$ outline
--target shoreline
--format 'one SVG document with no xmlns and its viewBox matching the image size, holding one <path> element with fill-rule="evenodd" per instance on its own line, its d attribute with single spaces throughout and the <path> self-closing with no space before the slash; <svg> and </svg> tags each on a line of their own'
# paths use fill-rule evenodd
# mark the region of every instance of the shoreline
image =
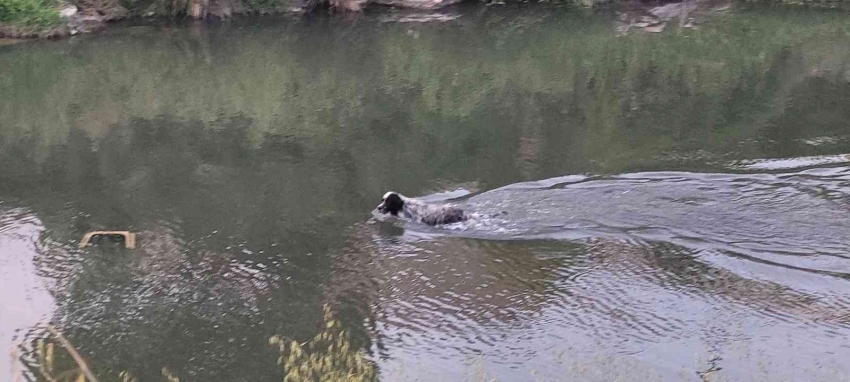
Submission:
<svg viewBox="0 0 850 382">
<path fill-rule="evenodd" d="M 13 44 L 23 41 L 41 39 L 58 39 L 76 35 L 96 32 L 115 22 L 130 19 L 139 19 L 184 18 L 188 20 L 226 20 L 233 17 L 274 15 L 281 16 L 300 16 L 319 11 L 350 13 L 356 14 L 369 8 L 395 8 L 414 11 L 435 11 L 459 4 L 472 2 L 461 0 L 271 0 L 263 5 L 250 4 L 248 0 L 187 0 L 179 5 L 175 2 L 169 3 L 154 2 L 143 8 L 129 10 L 115 0 L 98 2 L 96 6 L 91 3 L 78 1 L 79 6 L 66 1 L 62 5 L 56 8 L 60 21 L 56 26 L 44 27 L 11 23 L 0 23 L 0 46 Z"/>
<path fill-rule="evenodd" d="M 229 20 L 234 18 L 271 16 L 286 17 L 300 17 L 320 12 L 356 16 L 366 12 L 385 10 L 408 13 L 407 22 L 443 22 L 453 20 L 456 16 L 446 16 L 442 12 L 460 7 L 521 6 L 550 5 L 590 10 L 605 10 L 618 14 L 619 20 L 616 28 L 618 33 L 625 34 L 635 31 L 654 33 L 663 32 L 667 24 L 696 29 L 706 14 L 722 12 L 733 8 L 743 9 L 764 4 L 730 0 L 662 0 L 654 1 L 632 0 L 574 0 L 568 3 L 548 3 L 540 2 L 526 3 L 495 1 L 487 3 L 469 0 L 270 0 L 289 2 L 288 6 L 257 8 L 248 7 L 245 0 L 186 0 L 186 9 L 170 15 L 153 10 L 155 3 L 145 9 L 129 10 L 113 1 L 105 0 L 96 7 L 81 8 L 67 3 L 59 10 L 61 21 L 59 25 L 46 28 L 0 24 L 0 47 L 30 41 L 64 39 L 75 35 L 95 33 L 126 21 L 182 20 L 192 22 L 212 22 Z M 807 9 L 825 9 L 846 8 L 843 4 L 831 3 L 831 7 L 813 3 L 790 4 L 784 1 L 780 3 L 773 3 L 767 7 L 789 7 Z"/>
</svg>

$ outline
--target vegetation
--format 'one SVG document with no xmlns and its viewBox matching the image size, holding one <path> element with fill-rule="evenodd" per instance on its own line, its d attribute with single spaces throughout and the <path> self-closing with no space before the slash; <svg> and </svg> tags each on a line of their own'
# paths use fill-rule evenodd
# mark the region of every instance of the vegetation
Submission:
<svg viewBox="0 0 850 382">
<path fill-rule="evenodd" d="M 310 341 L 303 345 L 294 340 L 287 341 L 277 336 L 271 338 L 269 342 L 279 348 L 281 355 L 277 362 L 282 365 L 285 374 L 283 382 L 370 382 L 374 380 L 376 375 L 374 366 L 365 356 L 362 351 L 352 348 L 348 333 L 341 329 L 339 320 L 335 319 L 329 307 L 325 306 L 323 330 Z"/>
<path fill-rule="evenodd" d="M 0 24 L 9 24 L 28 27 L 38 27 L 45 28 L 56 25 L 60 22 L 60 19 L 56 2 L 52 0 L 0 0 Z"/>
<path fill-rule="evenodd" d="M 47 343 L 44 338 L 40 338 L 36 341 L 35 354 L 35 374 L 41 380 L 53 382 L 63 382 L 67 381 L 82 382 L 100 382 L 92 373 L 88 365 L 69 341 L 55 328 L 50 324 L 46 324 L 45 328 L 53 341 Z M 74 367 L 64 370 L 60 370 L 57 366 L 55 347 L 55 343 L 60 344 L 63 349 L 65 349 L 67 356 L 73 360 Z M 130 382 L 129 378 L 126 374 L 122 373 L 121 378 L 121 382 Z M 17 374 L 12 376 L 16 380 L 21 376 Z M 13 349 L 13 356 L 17 354 Z"/>
<path fill-rule="evenodd" d="M 362 350 L 352 347 L 348 332 L 342 329 L 340 321 L 335 318 L 330 308 L 324 305 L 324 318 L 321 330 L 312 340 L 304 344 L 294 340 L 287 341 L 279 336 L 273 336 L 268 342 L 279 349 L 280 355 L 278 362 L 283 368 L 284 382 L 373 382 L 376 376 L 374 364 L 367 359 Z M 99 382 L 98 378 L 93 375 L 88 365 L 69 341 L 49 323 L 46 327 L 50 338 L 41 338 L 36 341 L 34 373 L 39 380 L 55 382 Z M 55 342 L 61 345 L 73 362 L 71 367 L 61 371 L 57 364 L 57 356 Z M 180 382 L 179 378 L 165 366 L 161 372 L 164 380 L 170 382 Z M 136 382 L 139 380 L 123 370 L 118 376 L 118 382 Z"/>
<path fill-rule="evenodd" d="M 509 125 L 493 121 L 536 115 L 534 120 L 515 120 L 531 135 L 542 137 L 540 149 L 566 154 L 565 148 L 598 153 L 593 171 L 619 171 L 647 152 L 676 154 L 689 151 L 688 142 L 710 142 L 718 153 L 739 149 L 739 143 L 761 132 L 773 109 L 764 106 L 773 97 L 783 97 L 806 76 L 805 68 L 825 64 L 840 70 L 850 29 L 845 15 L 791 15 L 743 14 L 703 26 L 701 31 L 615 37 L 608 22 L 576 17 L 560 24 L 555 17 L 524 16 L 475 29 L 482 33 L 468 33 L 466 19 L 441 29 L 453 29 L 458 38 L 448 42 L 440 28 L 422 29 L 415 41 L 403 31 L 407 26 L 385 27 L 385 32 L 359 32 L 355 35 L 318 22 L 311 26 L 318 33 L 301 34 L 285 30 L 248 36 L 235 31 L 227 36 L 171 34 L 130 42 L 120 39 L 102 40 L 97 47 L 80 47 L 78 58 L 69 59 L 63 52 L 38 50 L 0 58 L 0 96 L 11 101 L 0 104 L 0 124 L 40 137 L 28 155 L 41 164 L 50 146 L 64 143 L 75 125 L 92 137 L 102 137 L 117 124 L 127 128 L 134 119 L 149 121 L 166 115 L 180 121 L 199 121 L 216 131 L 225 125 L 220 116 L 240 115 L 248 120 L 242 124 L 249 147 L 259 148 L 268 137 L 288 137 L 303 145 L 306 152 L 322 156 L 335 150 L 375 154 L 368 160 L 378 166 L 387 146 L 375 147 L 357 137 L 369 133 L 362 120 L 376 126 L 400 117 L 402 122 L 422 128 L 397 152 L 420 153 L 427 135 L 451 151 L 427 160 L 436 169 L 454 168 L 450 163 L 460 156 L 465 141 L 475 141 L 481 157 L 514 158 L 500 141 L 516 133 L 492 131 Z M 661 119 L 666 113 L 682 115 L 682 124 L 665 124 Z M 567 128 L 585 132 L 574 137 L 557 131 Z M 421 158 L 404 155 L 416 169 Z M 328 55 L 314 50 L 314 46 L 327 46 Z M 569 107 L 570 115 L 560 115 L 558 109 Z M 674 147 L 670 136 L 684 137 Z M 483 47 L 469 52 L 468 46 Z"/>
</svg>

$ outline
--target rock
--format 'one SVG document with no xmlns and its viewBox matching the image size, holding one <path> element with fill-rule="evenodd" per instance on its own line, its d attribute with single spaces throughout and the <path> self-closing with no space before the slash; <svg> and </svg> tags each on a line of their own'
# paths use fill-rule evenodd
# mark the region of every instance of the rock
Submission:
<svg viewBox="0 0 850 382">
<path fill-rule="evenodd" d="M 60 17 L 65 18 L 67 18 L 66 19 L 75 15 L 78 13 L 78 8 L 74 5 L 68 5 L 60 10 Z"/>
<path fill-rule="evenodd" d="M 111 6 L 100 10 L 103 16 L 103 21 L 112 21 L 124 19 L 128 16 L 129 12 L 127 9 L 119 5 L 115 4 Z"/>
<path fill-rule="evenodd" d="M 682 3 L 673 3 L 650 9 L 649 12 L 656 17 L 664 21 L 668 21 L 673 18 L 680 17 L 689 13 L 697 9 L 697 2 L 693 1 L 687 1 Z"/>
<path fill-rule="evenodd" d="M 441 22 L 451 21 L 460 17 L 460 14 L 450 14 L 435 12 L 433 13 L 414 13 L 390 16 L 382 19 L 382 22 L 414 23 Z"/>
<path fill-rule="evenodd" d="M 79 11 L 76 15 L 82 14 L 89 15 L 97 15 L 102 17 L 104 21 L 111 21 L 126 18 L 129 13 L 127 9 L 120 5 L 119 0 L 75 0 L 75 4 L 79 7 Z"/>
<path fill-rule="evenodd" d="M 205 14 L 205 10 L 201 1 L 195 0 L 190 0 L 189 5 L 187 11 L 187 16 L 191 18 L 198 19 L 203 18 Z"/>
<path fill-rule="evenodd" d="M 234 6 L 231 2 L 227 1 L 210 1 L 207 9 L 208 15 L 222 19 L 231 17 L 234 13 Z"/>
<path fill-rule="evenodd" d="M 365 5 L 366 0 L 331 0 L 330 2 L 333 7 L 341 9 L 348 11 L 352 11 L 354 12 L 361 11 Z"/>
<path fill-rule="evenodd" d="M 660 23 L 658 24 L 646 27 L 643 28 L 644 31 L 652 33 L 659 33 L 663 31 L 666 25 L 666 23 Z"/>
<path fill-rule="evenodd" d="M 459 3 L 462 0 L 373 0 L 369 2 L 371 3 L 409 8 L 424 9 L 435 9 Z"/>
<path fill-rule="evenodd" d="M 659 24 L 662 21 L 657 18 L 649 16 L 642 16 L 640 21 L 633 24 L 634 27 L 643 28 L 644 28 Z"/>
<path fill-rule="evenodd" d="M 66 19 L 66 28 L 67 32 L 62 34 L 73 35 L 84 33 L 90 33 L 105 27 L 105 22 L 104 17 L 97 14 L 83 14 L 79 13 Z"/>
</svg>

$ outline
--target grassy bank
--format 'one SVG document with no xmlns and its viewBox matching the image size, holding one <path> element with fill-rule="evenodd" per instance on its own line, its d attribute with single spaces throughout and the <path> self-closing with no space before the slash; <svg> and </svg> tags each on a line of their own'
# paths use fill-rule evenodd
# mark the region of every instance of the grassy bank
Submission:
<svg viewBox="0 0 850 382">
<path fill-rule="evenodd" d="M 388 0 L 101 0 L 96 2 L 82 1 L 69 1 L 88 14 L 98 15 L 102 22 L 124 18 L 126 16 L 144 17 L 155 16 L 159 17 L 224 18 L 241 14 L 258 15 L 263 14 L 303 13 L 318 9 L 358 10 L 370 4 Z M 52 29 L 56 32 L 62 21 L 58 11 L 65 3 L 60 0 L 0 0 L 0 36 L 18 37 L 53 36 L 88 32 L 97 28 L 66 33 L 46 33 Z M 850 0 L 736 0 L 744 6 L 787 5 L 817 8 L 845 8 L 850 6 Z M 538 0 L 534 2 L 582 7 L 592 7 L 606 5 L 615 5 L 625 0 Z M 497 3 L 504 4 L 504 1 L 488 0 L 466 0 L 483 4 Z M 519 0 L 507 0 L 507 3 L 519 3 Z"/>
<path fill-rule="evenodd" d="M 60 23 L 60 19 L 58 9 L 58 4 L 53 0 L 0 0 L 0 25 L 6 25 L 11 27 L 35 29 L 44 29 L 52 27 Z"/>
</svg>

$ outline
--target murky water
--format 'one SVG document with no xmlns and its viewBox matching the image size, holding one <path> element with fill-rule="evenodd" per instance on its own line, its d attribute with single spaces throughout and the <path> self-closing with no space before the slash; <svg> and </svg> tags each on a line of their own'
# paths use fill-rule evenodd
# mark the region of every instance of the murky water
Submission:
<svg viewBox="0 0 850 382">
<path fill-rule="evenodd" d="M 47 321 L 61 329 L 100 374 L 111 377 L 126 369 L 143 380 L 157 380 L 164 365 L 185 381 L 256 381 L 282 378 L 267 338 L 276 334 L 303 340 L 317 332 L 323 304 L 331 304 L 387 381 L 430 380 L 758 380 L 835 381 L 850 377 L 850 139 L 850 20 L 842 13 L 765 10 L 710 16 L 697 29 L 617 36 L 614 18 L 563 9 L 489 7 L 458 11 L 432 23 L 402 23 L 405 17 L 314 18 L 232 22 L 205 28 L 138 24 L 66 41 L 0 47 L 0 342 L 19 351 L 23 364 L 1 363 L 3 376 L 35 362 L 31 352 Z M 453 227 L 435 228 L 372 219 L 371 210 L 388 189 L 436 200 L 450 199 L 487 217 Z M 106 242 L 80 250 L 75 243 L 93 229 L 128 229 L 138 233 L 137 250 Z"/>
</svg>

